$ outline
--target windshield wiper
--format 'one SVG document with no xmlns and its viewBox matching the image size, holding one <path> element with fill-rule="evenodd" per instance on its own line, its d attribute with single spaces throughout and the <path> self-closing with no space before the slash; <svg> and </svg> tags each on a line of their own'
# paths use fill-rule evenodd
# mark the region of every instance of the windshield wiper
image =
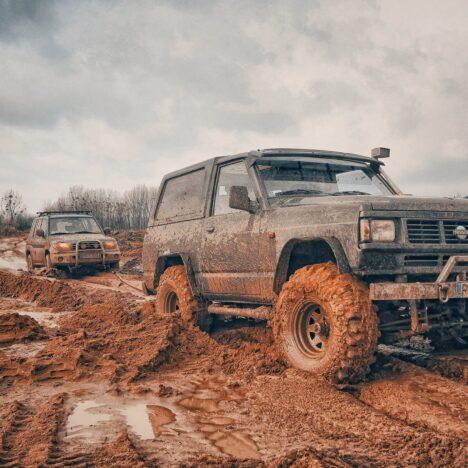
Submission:
<svg viewBox="0 0 468 468">
<path fill-rule="evenodd" d="M 293 189 L 295 190 L 290 190 L 277 193 L 275 196 L 306 195 L 330 195 L 325 192 L 323 192 L 319 190 L 299 189 Z"/>
<path fill-rule="evenodd" d="M 335 192 L 332 194 L 333 196 L 348 195 L 370 195 L 372 194 L 360 191 L 353 191 L 351 190 L 349 191 Z"/>
</svg>

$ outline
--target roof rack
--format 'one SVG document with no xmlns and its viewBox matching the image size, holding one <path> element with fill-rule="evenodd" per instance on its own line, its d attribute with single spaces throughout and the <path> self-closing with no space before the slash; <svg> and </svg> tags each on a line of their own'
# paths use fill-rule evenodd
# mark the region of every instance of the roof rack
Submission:
<svg viewBox="0 0 468 468">
<path fill-rule="evenodd" d="M 92 210 L 58 210 L 56 211 L 43 211 L 37 212 L 37 216 L 41 216 L 53 214 L 92 214 Z"/>
</svg>

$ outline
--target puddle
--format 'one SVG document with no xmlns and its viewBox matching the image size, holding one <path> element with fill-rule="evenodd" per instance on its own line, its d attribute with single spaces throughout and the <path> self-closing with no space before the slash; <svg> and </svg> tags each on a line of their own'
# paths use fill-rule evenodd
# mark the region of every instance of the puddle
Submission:
<svg viewBox="0 0 468 468">
<path fill-rule="evenodd" d="M 146 396 L 142 398 L 126 398 L 105 394 L 98 398 L 84 400 L 78 403 L 73 410 L 66 425 L 66 437 L 70 441 L 95 443 L 108 438 L 127 427 L 130 432 L 147 443 L 154 442 L 168 444 L 168 437 L 173 437 L 179 447 L 185 444 L 208 443 L 219 452 L 241 459 L 247 458 L 256 459 L 261 458 L 261 454 L 255 442 L 249 434 L 240 427 L 236 417 L 240 403 L 245 397 L 240 389 L 231 389 L 219 380 L 193 382 L 184 389 L 183 397 L 163 398 Z"/>
<path fill-rule="evenodd" d="M 152 440 L 163 433 L 163 428 L 176 421 L 176 416 L 169 408 L 146 401 L 130 401 L 124 402 L 119 398 L 106 396 L 99 400 L 87 400 L 79 402 L 75 407 L 69 417 L 66 426 L 66 437 L 78 437 L 89 442 L 95 442 L 99 440 L 102 434 L 108 435 L 109 422 L 115 431 L 123 424 L 129 427 L 130 431 L 143 440 Z"/>
<path fill-rule="evenodd" d="M 236 421 L 233 417 L 223 414 L 220 403 L 223 401 L 239 402 L 245 398 L 241 391 L 226 388 L 225 383 L 218 379 L 214 379 L 195 383 L 195 390 L 190 393 L 177 403 L 184 408 L 199 414 L 197 419 L 198 429 L 209 442 L 220 451 L 227 455 L 242 459 L 246 458 L 257 459 L 261 458 L 260 452 L 254 440 L 246 433 L 240 430 L 235 429 Z M 206 416 L 199 415 L 206 412 Z"/>
<path fill-rule="evenodd" d="M 153 405 L 147 405 L 147 409 L 149 417 L 153 430 L 154 434 L 157 436 L 162 434 L 162 429 L 166 426 L 176 421 L 176 417 L 174 413 L 169 409 L 163 406 Z"/>
<path fill-rule="evenodd" d="M 214 412 L 218 410 L 218 400 L 210 399 L 205 399 L 193 397 L 189 397 L 183 399 L 179 401 L 179 405 L 180 405 L 186 409 L 194 411 Z"/>
<path fill-rule="evenodd" d="M 208 435 L 208 439 L 222 452 L 228 455 L 241 459 L 251 458 L 252 459 L 259 459 L 261 455 L 255 442 L 246 434 L 238 431 L 229 432 L 217 431 Z"/>
<path fill-rule="evenodd" d="M 100 404 L 93 400 L 87 400 L 77 404 L 67 421 L 66 430 L 68 436 L 78 436 L 81 438 L 90 439 L 94 439 L 94 433 L 91 429 L 97 425 L 111 420 L 111 415 L 102 411 L 106 408 L 105 405 Z"/>
<path fill-rule="evenodd" d="M 24 243 L 12 242 L 0 242 L 0 269 L 16 272 L 15 271 L 19 270 L 26 270 L 27 267 L 24 255 L 21 250 L 24 248 Z"/>
<path fill-rule="evenodd" d="M 155 435 L 152 424 L 151 423 L 146 404 L 144 403 L 138 403 L 140 404 L 125 407 L 120 410 L 125 417 L 126 423 L 136 435 L 138 435 L 142 440 L 154 439 Z"/>
</svg>

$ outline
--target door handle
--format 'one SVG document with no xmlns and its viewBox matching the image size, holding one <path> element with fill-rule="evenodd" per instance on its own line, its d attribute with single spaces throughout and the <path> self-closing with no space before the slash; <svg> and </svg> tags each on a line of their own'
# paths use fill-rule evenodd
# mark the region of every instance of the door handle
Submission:
<svg viewBox="0 0 468 468">
<path fill-rule="evenodd" d="M 209 233 L 213 233 L 215 230 L 214 226 L 210 226 L 206 228 L 206 231 Z"/>
</svg>

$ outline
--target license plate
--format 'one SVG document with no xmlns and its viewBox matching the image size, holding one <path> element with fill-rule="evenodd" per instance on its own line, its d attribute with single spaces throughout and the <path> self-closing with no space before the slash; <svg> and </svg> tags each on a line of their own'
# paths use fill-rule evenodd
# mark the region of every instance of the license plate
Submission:
<svg viewBox="0 0 468 468">
<path fill-rule="evenodd" d="M 79 254 L 79 258 L 82 259 L 101 259 L 101 253 L 99 252 L 83 252 Z"/>
</svg>

